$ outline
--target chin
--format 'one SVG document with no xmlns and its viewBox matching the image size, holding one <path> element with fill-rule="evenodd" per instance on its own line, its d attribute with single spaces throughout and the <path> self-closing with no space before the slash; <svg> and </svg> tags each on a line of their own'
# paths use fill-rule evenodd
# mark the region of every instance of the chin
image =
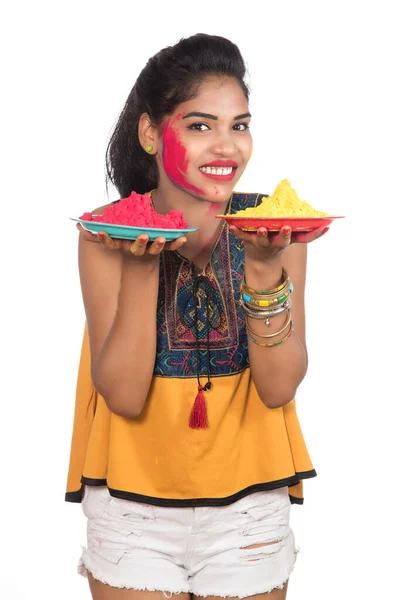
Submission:
<svg viewBox="0 0 400 600">
<path fill-rule="evenodd" d="M 228 186 L 218 186 L 216 185 L 211 188 L 208 187 L 205 191 L 203 198 L 209 202 L 219 204 L 223 203 L 229 200 L 233 192 L 234 187 L 232 185 Z"/>
</svg>

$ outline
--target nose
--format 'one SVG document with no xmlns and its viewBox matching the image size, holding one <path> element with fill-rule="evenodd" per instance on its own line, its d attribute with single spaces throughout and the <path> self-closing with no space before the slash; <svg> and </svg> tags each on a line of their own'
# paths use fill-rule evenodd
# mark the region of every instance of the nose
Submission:
<svg viewBox="0 0 400 600">
<path fill-rule="evenodd" d="M 232 133 L 226 132 L 222 133 L 222 132 L 215 137 L 213 144 L 213 153 L 223 156 L 231 156 L 235 154 L 238 150 L 238 148 L 233 137 Z"/>
</svg>

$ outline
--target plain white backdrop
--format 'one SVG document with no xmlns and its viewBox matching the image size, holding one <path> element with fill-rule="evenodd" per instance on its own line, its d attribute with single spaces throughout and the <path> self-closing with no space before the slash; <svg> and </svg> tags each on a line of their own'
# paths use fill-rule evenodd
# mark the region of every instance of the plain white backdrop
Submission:
<svg viewBox="0 0 400 600">
<path fill-rule="evenodd" d="M 348 217 L 334 224 L 327 235 L 310 246 L 307 288 L 307 322 L 310 369 L 297 395 L 298 413 L 318 477 L 305 483 L 305 505 L 292 507 L 292 525 L 301 551 L 289 587 L 288 600 L 318 600 L 396 598 L 399 550 L 398 475 L 399 330 L 395 292 L 398 277 L 399 167 L 399 122 L 398 59 L 400 52 L 395 2 L 287 1 L 203 2 L 43 1 L 15 1 L 1 16 L 2 87 L 0 120 L 2 177 L 1 416 L 1 534 L 0 591 L 6 600 L 83 600 L 90 597 L 86 581 L 75 574 L 86 526 L 79 505 L 64 504 L 76 378 L 84 319 L 77 269 L 77 230 L 68 218 L 107 202 L 104 179 L 104 154 L 110 131 L 140 70 L 151 55 L 181 38 L 201 31 L 226 36 L 239 45 L 249 68 L 254 154 L 237 190 L 271 193 L 280 180 L 287 177 L 301 196 L 317 208 Z"/>
</svg>

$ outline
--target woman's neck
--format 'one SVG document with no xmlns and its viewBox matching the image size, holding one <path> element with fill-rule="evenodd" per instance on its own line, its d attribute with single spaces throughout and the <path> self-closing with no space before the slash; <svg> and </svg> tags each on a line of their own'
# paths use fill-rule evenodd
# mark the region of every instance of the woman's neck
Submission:
<svg viewBox="0 0 400 600">
<path fill-rule="evenodd" d="M 229 197 L 223 201 L 215 202 L 201 199 L 174 187 L 164 191 L 161 187 L 152 191 L 152 200 L 153 206 L 158 213 L 165 214 L 172 210 L 178 210 L 183 212 L 185 219 L 191 227 L 196 227 L 200 228 L 210 225 L 210 221 L 215 224 L 217 224 L 216 214 L 224 214 L 229 201 Z"/>
<path fill-rule="evenodd" d="M 177 188 L 170 191 L 164 192 L 159 188 L 152 192 L 152 200 L 155 210 L 160 213 L 165 214 L 171 210 L 179 210 L 183 212 L 186 221 L 189 227 L 195 227 L 199 230 L 187 235 L 187 241 L 184 246 L 180 249 L 179 253 L 190 260 L 202 268 L 209 261 L 213 247 L 223 225 L 223 221 L 215 217 L 219 214 L 224 214 L 229 202 L 229 198 L 222 202 L 211 202 L 197 198 Z"/>
</svg>

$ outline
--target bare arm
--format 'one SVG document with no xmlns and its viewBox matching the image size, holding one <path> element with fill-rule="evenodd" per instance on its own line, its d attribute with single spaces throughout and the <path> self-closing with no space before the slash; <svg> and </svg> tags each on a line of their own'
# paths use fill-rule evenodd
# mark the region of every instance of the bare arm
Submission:
<svg viewBox="0 0 400 600">
<path fill-rule="evenodd" d="M 158 296 L 160 255 L 163 250 L 172 251 L 181 247 L 186 241 L 185 236 L 168 243 L 162 236 L 149 245 L 147 236 L 141 236 L 133 242 L 128 240 L 114 240 L 105 234 L 102 244 L 97 236 L 86 231 L 78 224 L 80 232 L 79 247 L 79 269 L 82 292 L 88 327 L 91 359 L 91 375 L 95 388 L 103 396 L 108 407 L 112 412 L 131 419 L 140 415 L 147 398 L 152 379 L 156 353 L 156 315 Z M 96 214 L 103 214 L 105 206 L 92 211 Z"/>
<path fill-rule="evenodd" d="M 132 418 L 140 414 L 146 400 L 152 377 L 156 350 L 156 312 L 158 292 L 159 255 L 145 257 L 125 256 L 119 252 L 113 252 L 105 248 L 100 244 L 87 241 L 81 234 L 79 245 L 79 267 L 82 291 L 88 326 L 91 356 L 91 373 L 93 382 L 97 390 L 104 398 L 110 410 L 125 417 Z"/>
<path fill-rule="evenodd" d="M 292 318 L 295 328 L 291 336 L 280 345 L 272 348 L 260 347 L 249 340 L 249 360 L 253 380 L 260 397 L 269 408 L 274 408 L 282 406 L 290 402 L 295 397 L 296 391 L 307 371 L 307 354 L 305 334 L 305 311 L 304 302 L 307 248 L 307 244 L 291 244 L 283 253 L 272 259 L 262 262 L 246 260 L 245 269 L 246 282 L 251 287 L 257 289 L 270 289 L 276 287 L 281 280 L 282 266 L 286 268 L 294 287 L 292 295 Z M 288 314 L 284 313 L 271 318 L 271 332 L 280 330 L 285 322 Z M 251 328 L 262 333 L 269 333 L 262 321 L 249 318 Z M 282 339 L 283 334 L 275 340 Z"/>
</svg>

